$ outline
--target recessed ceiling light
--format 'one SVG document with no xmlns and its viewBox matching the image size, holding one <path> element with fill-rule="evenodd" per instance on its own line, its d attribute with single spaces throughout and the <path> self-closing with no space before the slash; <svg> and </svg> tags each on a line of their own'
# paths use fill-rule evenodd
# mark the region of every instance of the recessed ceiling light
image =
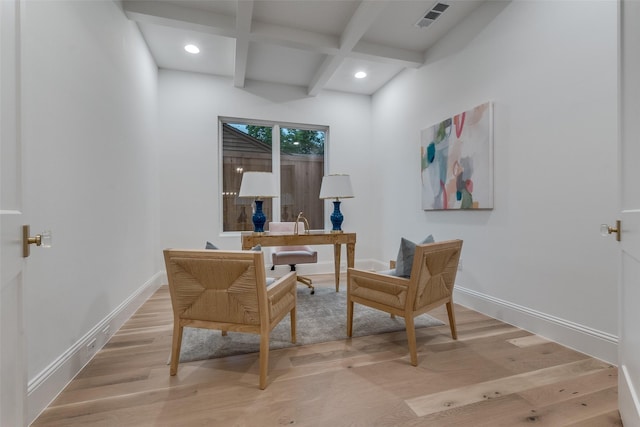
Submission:
<svg viewBox="0 0 640 427">
<path fill-rule="evenodd" d="M 187 44 L 189 45 L 185 45 L 184 49 L 188 52 L 194 54 L 196 54 L 200 52 L 200 49 L 196 46 L 192 44 Z"/>
<path fill-rule="evenodd" d="M 362 71 L 358 71 L 360 72 L 356 72 L 354 76 L 359 79 L 365 78 L 367 76 L 366 72 Z"/>
</svg>

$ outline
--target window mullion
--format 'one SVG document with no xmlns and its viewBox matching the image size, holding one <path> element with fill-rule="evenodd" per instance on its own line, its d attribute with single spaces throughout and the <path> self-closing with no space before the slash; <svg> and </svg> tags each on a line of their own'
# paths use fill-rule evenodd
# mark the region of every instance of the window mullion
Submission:
<svg viewBox="0 0 640 427">
<path fill-rule="evenodd" d="M 272 217 L 271 221 L 280 221 L 281 213 L 280 215 L 281 209 L 280 207 L 281 203 L 281 185 L 280 172 L 281 168 L 280 153 L 280 125 L 274 124 L 272 131 L 272 170 L 276 183 L 277 193 L 280 197 L 272 199 Z"/>
</svg>

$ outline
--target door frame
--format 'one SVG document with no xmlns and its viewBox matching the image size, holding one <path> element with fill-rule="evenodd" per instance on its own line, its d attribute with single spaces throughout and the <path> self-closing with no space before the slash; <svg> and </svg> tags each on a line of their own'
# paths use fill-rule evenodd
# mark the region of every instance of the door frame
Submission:
<svg viewBox="0 0 640 427">
<path fill-rule="evenodd" d="M 2 160 L 0 167 L 0 185 L 2 192 L 0 199 L 0 251 L 1 255 L 0 306 L 0 425 L 22 426 L 27 424 L 27 365 L 24 314 L 24 303 L 25 263 L 22 254 L 23 197 L 23 155 L 21 135 L 21 4 L 21 0 L 0 0 L 0 148 Z"/>
<path fill-rule="evenodd" d="M 640 70 L 640 30 L 637 26 L 637 20 L 640 16 L 640 4 L 635 0 L 618 0 L 618 35 L 618 193 L 619 214 L 621 218 L 618 268 L 619 272 L 618 287 L 619 306 L 618 375 L 618 407 L 623 424 L 631 426 L 640 426 L 640 347 L 638 342 L 640 335 L 637 326 L 640 315 L 637 310 L 637 305 L 640 301 L 640 224 L 640 199 L 635 191 L 628 191 L 638 174 L 630 159 L 637 159 L 640 154 L 640 126 L 638 122 L 640 114 L 640 82 L 637 77 Z M 629 337 L 629 330 L 633 336 Z"/>
</svg>

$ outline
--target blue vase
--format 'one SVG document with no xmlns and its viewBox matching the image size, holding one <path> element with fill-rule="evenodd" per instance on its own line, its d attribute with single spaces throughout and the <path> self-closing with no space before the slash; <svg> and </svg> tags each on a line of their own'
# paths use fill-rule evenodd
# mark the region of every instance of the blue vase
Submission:
<svg viewBox="0 0 640 427">
<path fill-rule="evenodd" d="M 264 225 L 266 221 L 266 217 L 262 210 L 263 200 L 255 200 L 256 209 L 252 217 L 252 220 L 254 224 L 254 233 L 260 233 L 264 232 Z"/>
<path fill-rule="evenodd" d="M 340 211 L 340 207 L 341 201 L 337 200 L 333 202 L 334 206 L 334 210 L 331 215 L 330 219 L 333 225 L 332 232 L 342 232 L 341 225 L 343 221 L 343 216 L 341 212 Z"/>
</svg>

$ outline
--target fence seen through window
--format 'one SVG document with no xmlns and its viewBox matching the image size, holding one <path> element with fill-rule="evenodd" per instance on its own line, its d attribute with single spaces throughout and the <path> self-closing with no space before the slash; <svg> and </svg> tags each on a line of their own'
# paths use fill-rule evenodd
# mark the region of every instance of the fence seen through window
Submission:
<svg viewBox="0 0 640 427">
<path fill-rule="evenodd" d="M 319 126 L 287 125 L 256 123 L 238 120 L 221 120 L 222 133 L 222 184 L 223 232 L 253 230 L 252 216 L 253 212 L 253 200 L 238 197 L 243 173 L 252 171 L 265 172 L 273 172 L 280 185 L 280 194 L 278 198 L 264 201 L 263 209 L 268 221 L 294 221 L 300 212 L 306 217 L 312 229 L 324 229 L 324 201 L 319 199 L 320 187 L 324 173 L 325 151 L 328 128 Z"/>
</svg>

